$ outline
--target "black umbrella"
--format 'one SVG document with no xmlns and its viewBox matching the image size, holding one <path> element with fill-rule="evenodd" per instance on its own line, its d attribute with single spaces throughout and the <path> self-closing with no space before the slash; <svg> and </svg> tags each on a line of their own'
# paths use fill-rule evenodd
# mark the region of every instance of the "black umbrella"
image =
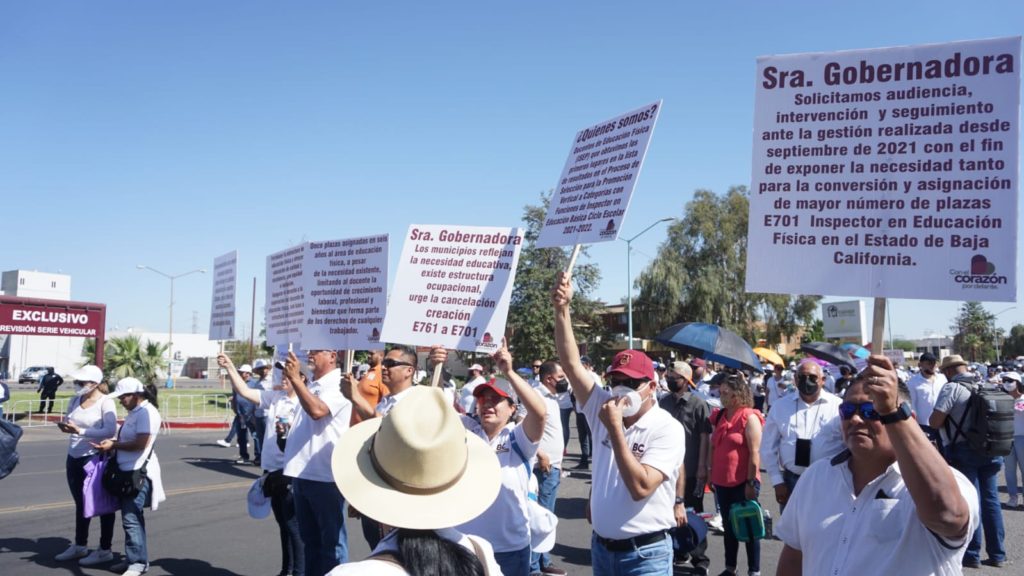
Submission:
<svg viewBox="0 0 1024 576">
<path fill-rule="evenodd" d="M 732 368 L 747 368 L 758 371 L 762 370 L 760 362 L 750 345 L 734 333 L 717 325 L 693 322 L 677 324 L 665 329 L 654 338 L 657 342 L 682 350 L 708 361 L 716 362 Z"/>
<path fill-rule="evenodd" d="M 837 345 L 825 342 L 811 342 L 799 346 L 801 351 L 813 357 L 827 362 L 837 366 L 845 365 L 856 370 L 853 360 L 847 351 Z"/>
</svg>

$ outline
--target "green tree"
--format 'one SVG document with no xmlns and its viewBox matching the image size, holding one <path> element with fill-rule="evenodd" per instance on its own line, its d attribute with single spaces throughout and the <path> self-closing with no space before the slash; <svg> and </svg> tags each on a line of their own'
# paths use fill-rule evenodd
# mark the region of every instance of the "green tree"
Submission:
<svg viewBox="0 0 1024 576">
<path fill-rule="evenodd" d="M 155 384 L 157 380 L 157 373 L 167 365 L 162 356 L 166 353 L 167 348 L 166 344 L 147 341 L 143 344 L 139 336 L 135 335 L 122 336 L 109 339 L 105 345 L 104 372 L 109 381 L 113 383 L 122 378 L 132 376 L 147 384 Z"/>
<path fill-rule="evenodd" d="M 713 323 L 733 330 L 749 341 L 764 338 L 770 346 L 794 336 L 811 323 L 821 297 L 812 295 L 783 295 L 745 292 L 749 201 L 746 187 L 734 187 L 721 197 L 710 190 L 697 190 L 692 200 L 685 205 L 682 216 L 668 228 L 667 238 L 659 248 L 658 255 L 639 276 L 635 283 L 640 295 L 634 302 L 634 315 L 641 315 L 646 338 L 674 323 L 692 321 Z M 781 266 L 778 273 L 788 273 Z"/>
<path fill-rule="evenodd" d="M 528 365 L 533 359 L 552 359 L 556 354 L 553 340 L 554 328 L 554 315 L 550 300 L 550 295 L 557 273 L 567 267 L 571 252 L 571 247 L 537 248 L 535 244 L 544 222 L 551 197 L 551 193 L 541 193 L 540 205 L 525 205 L 522 219 L 525 227 L 525 242 L 521 250 L 510 305 L 507 324 L 510 335 L 510 350 L 518 365 Z M 603 359 L 607 351 L 600 345 L 608 338 L 598 313 L 604 305 L 590 296 L 599 283 L 600 273 L 596 263 L 582 263 L 584 251 L 573 270 L 575 294 L 573 302 L 573 315 L 578 342 L 587 344 L 590 355 Z"/>
<path fill-rule="evenodd" d="M 970 361 L 985 361 L 995 358 L 995 342 L 997 335 L 994 325 L 995 316 L 983 308 L 979 302 L 968 301 L 961 305 L 951 327 L 954 334 L 953 349 Z"/>
<path fill-rule="evenodd" d="M 1010 332 L 1003 342 L 1001 348 L 1001 358 L 1013 358 L 1024 355 L 1024 324 L 1018 324 L 1011 327 Z"/>
<path fill-rule="evenodd" d="M 801 339 L 801 343 L 818 342 L 826 341 L 825 340 L 823 320 L 819 319 L 814 319 L 809 326 L 808 326 Z"/>
<path fill-rule="evenodd" d="M 891 343 L 892 348 L 902 350 L 906 352 L 912 352 L 916 351 L 916 346 L 914 342 L 910 340 L 900 339 L 894 339 Z"/>
</svg>

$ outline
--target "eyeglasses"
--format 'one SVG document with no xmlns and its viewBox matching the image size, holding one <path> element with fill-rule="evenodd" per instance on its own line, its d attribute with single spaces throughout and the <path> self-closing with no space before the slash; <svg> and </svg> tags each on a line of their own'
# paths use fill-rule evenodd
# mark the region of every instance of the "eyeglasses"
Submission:
<svg viewBox="0 0 1024 576">
<path fill-rule="evenodd" d="M 799 374 L 797 377 L 798 382 L 803 383 L 808 381 L 815 384 L 819 383 L 819 376 L 815 374 Z"/>
<path fill-rule="evenodd" d="M 531 367 L 534 369 L 539 369 L 543 366 L 540 364 L 536 364 Z"/>
<path fill-rule="evenodd" d="M 408 366 L 412 368 L 413 364 L 406 362 L 397 360 L 390 358 L 385 358 L 381 363 L 384 368 L 388 369 L 400 366 Z"/>
<path fill-rule="evenodd" d="M 839 407 L 840 416 L 844 420 L 850 420 L 855 414 L 859 413 L 864 420 L 876 421 L 881 418 L 881 414 L 875 410 L 872 402 L 865 402 L 858 404 L 847 402 L 842 402 Z"/>
</svg>

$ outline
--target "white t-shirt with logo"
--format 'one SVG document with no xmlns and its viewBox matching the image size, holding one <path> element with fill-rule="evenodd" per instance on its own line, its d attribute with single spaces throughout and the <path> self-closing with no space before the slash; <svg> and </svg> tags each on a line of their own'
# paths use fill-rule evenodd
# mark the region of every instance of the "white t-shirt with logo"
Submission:
<svg viewBox="0 0 1024 576">
<path fill-rule="evenodd" d="M 340 370 L 334 369 L 309 385 L 309 391 L 327 405 L 330 413 L 318 420 L 313 419 L 301 407 L 296 411 L 295 418 L 286 443 L 284 474 L 290 477 L 323 482 L 333 482 L 331 459 L 335 443 L 349 427 L 352 405 L 350 401 L 343 396 L 340 389 Z"/>
<path fill-rule="evenodd" d="M 496 452 L 501 468 L 502 485 L 495 502 L 478 517 L 455 528 L 462 533 L 476 535 L 488 541 L 496 552 L 510 552 L 520 550 L 530 545 L 527 502 L 529 488 L 527 470 L 521 458 L 512 448 L 511 439 L 513 435 L 520 450 L 528 461 L 533 461 L 539 444 L 530 441 L 521 425 L 509 424 L 498 433 L 493 440 L 487 438 L 486 433 L 477 421 L 462 415 L 462 421 L 467 430 L 485 440 Z"/>
<path fill-rule="evenodd" d="M 609 391 L 594 388 L 582 412 L 591 424 L 593 452 L 591 511 L 594 531 L 600 536 L 610 539 L 625 539 L 672 528 L 676 525 L 674 513 L 675 487 L 685 453 L 685 431 L 682 425 L 666 411 L 655 405 L 625 431 L 626 444 L 641 464 L 650 466 L 662 472 L 665 478 L 649 497 L 640 501 L 634 501 L 624 481 L 616 463 L 607 429 L 598 416 L 602 405 L 613 397 Z"/>
<path fill-rule="evenodd" d="M 259 408 L 265 411 L 268 420 L 262 445 L 261 458 L 261 466 L 263 470 L 274 471 L 283 469 L 285 461 L 284 453 L 278 448 L 276 429 L 276 424 L 279 418 L 286 418 L 290 424 L 294 425 L 297 412 L 302 411 L 297 395 L 290 397 L 284 390 L 272 390 L 270 391 L 261 391 Z"/>
</svg>

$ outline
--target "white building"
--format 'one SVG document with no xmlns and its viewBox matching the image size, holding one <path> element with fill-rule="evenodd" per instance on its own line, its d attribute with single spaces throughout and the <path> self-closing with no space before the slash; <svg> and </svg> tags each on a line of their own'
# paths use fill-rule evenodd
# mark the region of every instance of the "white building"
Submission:
<svg viewBox="0 0 1024 576">
<path fill-rule="evenodd" d="M 77 368 L 83 360 L 82 347 L 85 339 L 76 337 L 44 336 L 0 335 L 0 375 L 7 374 L 10 380 L 15 380 L 24 369 L 34 366 L 52 366 L 58 374 L 65 375 Z M 0 293 L 7 296 L 67 301 L 71 299 L 71 279 L 70 275 L 22 270 L 4 271 L 0 277 Z"/>
</svg>

